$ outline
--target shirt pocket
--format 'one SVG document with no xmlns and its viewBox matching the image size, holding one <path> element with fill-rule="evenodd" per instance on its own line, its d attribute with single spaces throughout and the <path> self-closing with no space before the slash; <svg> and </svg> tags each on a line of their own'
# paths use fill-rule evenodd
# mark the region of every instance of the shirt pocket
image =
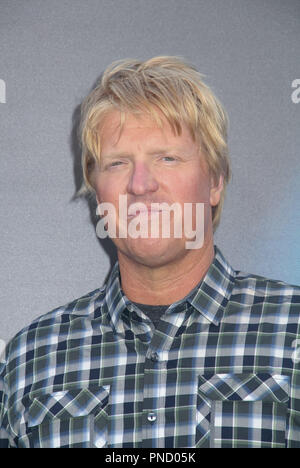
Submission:
<svg viewBox="0 0 300 468">
<path fill-rule="evenodd" d="M 255 374 L 226 374 L 202 375 L 198 377 L 196 436 L 196 447 L 227 448 L 284 448 L 286 427 L 287 411 L 289 396 L 289 376 L 275 375 L 261 373 Z"/>
<path fill-rule="evenodd" d="M 107 446 L 108 418 L 107 410 L 110 391 L 110 385 L 98 387 L 92 387 L 81 389 L 73 389 L 40 395 L 34 398 L 28 412 L 28 430 L 30 434 L 31 445 L 35 448 L 90 448 L 94 447 L 101 448 Z"/>
</svg>

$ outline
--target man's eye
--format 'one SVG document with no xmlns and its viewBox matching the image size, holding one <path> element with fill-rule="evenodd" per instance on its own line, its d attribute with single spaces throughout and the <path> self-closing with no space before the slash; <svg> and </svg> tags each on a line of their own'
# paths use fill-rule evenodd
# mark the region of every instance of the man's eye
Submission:
<svg viewBox="0 0 300 468">
<path fill-rule="evenodd" d="M 167 162 L 172 162 L 177 160 L 173 157 L 171 156 L 170 156 L 163 156 L 163 157 L 162 159 Z"/>
<path fill-rule="evenodd" d="M 112 167 L 116 167 L 123 164 L 123 162 L 121 161 L 114 161 L 110 163 L 108 163 L 106 167 L 108 168 Z"/>
</svg>

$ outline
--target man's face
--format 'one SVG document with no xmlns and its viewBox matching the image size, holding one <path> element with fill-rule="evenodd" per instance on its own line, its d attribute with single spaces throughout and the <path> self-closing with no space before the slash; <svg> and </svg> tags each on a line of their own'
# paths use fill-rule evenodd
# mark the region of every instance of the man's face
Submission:
<svg viewBox="0 0 300 468">
<path fill-rule="evenodd" d="M 100 164 L 96 167 L 94 177 L 96 194 L 98 203 L 108 202 L 116 208 L 117 233 L 121 222 L 119 215 L 119 195 L 126 195 L 128 208 L 133 203 L 142 202 L 149 210 L 152 203 L 167 203 L 169 207 L 175 202 L 180 204 L 183 213 L 185 204 L 193 204 L 194 209 L 196 203 L 204 203 L 204 230 L 205 242 L 212 240 L 211 206 L 216 205 L 219 201 L 222 188 L 222 179 L 217 187 L 213 184 L 204 159 L 186 127 L 182 125 L 182 132 L 180 136 L 175 135 L 164 117 L 162 129 L 149 117 L 145 115 L 137 117 L 127 112 L 124 126 L 120 133 L 120 114 L 117 110 L 111 112 L 106 118 L 101 129 L 101 155 Z M 154 238 L 150 235 L 151 214 L 148 210 L 143 215 L 147 216 L 149 228 L 149 236 L 145 238 L 133 238 L 129 235 L 125 238 L 117 238 L 113 240 L 118 250 L 118 255 L 124 255 L 132 261 L 149 266 L 158 266 L 169 264 L 191 253 L 186 247 L 186 241 L 184 227 L 182 238 L 175 237 L 172 227 L 170 236 L 166 238 L 162 236 L 162 212 L 156 213 L 161 224 L 158 237 Z M 126 215 L 127 227 L 134 217 Z M 195 209 L 191 225 L 195 228 Z M 171 225 L 175 214 L 171 212 Z"/>
</svg>

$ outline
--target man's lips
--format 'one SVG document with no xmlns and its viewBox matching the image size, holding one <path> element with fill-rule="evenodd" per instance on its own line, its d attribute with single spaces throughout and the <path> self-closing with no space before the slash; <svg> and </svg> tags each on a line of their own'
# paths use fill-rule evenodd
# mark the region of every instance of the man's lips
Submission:
<svg viewBox="0 0 300 468">
<path fill-rule="evenodd" d="M 158 209 L 149 207 L 150 208 L 146 208 L 134 210 L 134 213 L 132 213 L 128 214 L 128 218 L 133 218 L 140 215 L 145 216 L 150 216 L 154 214 L 161 213 L 166 210 L 160 209 L 162 208 Z"/>
</svg>

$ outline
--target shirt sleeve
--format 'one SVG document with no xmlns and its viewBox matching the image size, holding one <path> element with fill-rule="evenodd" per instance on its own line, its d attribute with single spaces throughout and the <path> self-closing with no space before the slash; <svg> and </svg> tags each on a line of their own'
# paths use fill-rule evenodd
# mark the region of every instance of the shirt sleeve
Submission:
<svg viewBox="0 0 300 468">
<path fill-rule="evenodd" d="M 8 396 L 5 387 L 5 378 L 6 366 L 5 362 L 0 362 L 0 448 L 11 448 L 16 447 L 13 438 L 10 434 L 9 426 L 8 413 Z"/>
</svg>

